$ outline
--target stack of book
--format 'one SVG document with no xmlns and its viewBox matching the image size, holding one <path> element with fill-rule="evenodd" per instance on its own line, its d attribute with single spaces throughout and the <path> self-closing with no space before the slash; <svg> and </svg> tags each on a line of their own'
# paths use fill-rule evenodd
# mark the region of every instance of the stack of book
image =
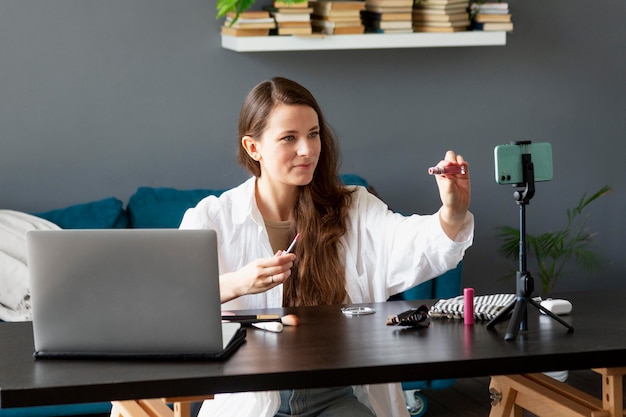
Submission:
<svg viewBox="0 0 626 417">
<path fill-rule="evenodd" d="M 369 33 L 410 33 L 413 31 L 412 26 L 412 14 L 413 0 L 365 0 L 365 9 L 361 14 L 362 21 L 365 27 L 365 31 Z"/>
<path fill-rule="evenodd" d="M 276 29 L 271 32 L 271 34 L 280 35 L 309 35 L 312 33 L 311 18 L 311 12 L 314 10 L 309 6 L 307 2 L 291 3 L 288 4 L 282 1 L 274 1 L 272 7 L 266 7 L 265 10 L 269 11 L 276 22 Z"/>
<path fill-rule="evenodd" d="M 311 2 L 313 13 L 311 22 L 315 33 L 334 34 L 359 34 L 364 33 L 364 27 L 361 22 L 360 13 L 365 7 L 365 3 L 360 0 L 355 1 L 351 0 L 319 0 Z"/>
<path fill-rule="evenodd" d="M 271 29 L 275 29 L 276 25 L 275 21 L 267 11 L 247 11 L 241 13 L 236 20 L 236 14 L 233 12 L 227 14 L 225 21 L 221 28 L 221 33 L 224 35 L 235 36 L 268 36 Z"/>
<path fill-rule="evenodd" d="M 413 11 L 413 30 L 416 32 L 449 32 L 466 31 L 471 23 L 468 9 L 469 7 L 469 0 L 420 0 L 416 2 Z"/>
<path fill-rule="evenodd" d="M 470 10 L 472 14 L 472 29 L 486 31 L 513 31 L 513 26 L 512 17 L 509 11 L 508 3 L 504 2 L 488 2 L 484 3 L 471 3 Z"/>
</svg>

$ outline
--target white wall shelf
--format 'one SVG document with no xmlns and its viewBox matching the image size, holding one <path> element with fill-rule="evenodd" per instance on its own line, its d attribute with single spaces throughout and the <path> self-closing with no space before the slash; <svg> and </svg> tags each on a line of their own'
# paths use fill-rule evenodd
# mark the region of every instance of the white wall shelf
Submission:
<svg viewBox="0 0 626 417">
<path fill-rule="evenodd" d="M 221 35 L 223 48 L 239 52 L 299 51 L 326 50 L 377 49 L 406 48 L 484 46 L 506 45 L 506 32 L 466 31 L 468 32 L 440 33 L 409 33 L 387 34 L 335 35 L 289 36 L 238 37 Z"/>
</svg>

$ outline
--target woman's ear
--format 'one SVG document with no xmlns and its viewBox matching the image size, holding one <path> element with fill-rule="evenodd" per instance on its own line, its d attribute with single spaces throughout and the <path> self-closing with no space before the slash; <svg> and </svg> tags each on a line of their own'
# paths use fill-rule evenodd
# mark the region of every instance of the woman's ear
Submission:
<svg viewBox="0 0 626 417">
<path fill-rule="evenodd" d="M 258 144 L 256 140 L 250 136 L 243 136 L 241 140 L 242 145 L 251 158 L 255 160 L 255 161 L 259 161 L 261 156 L 260 155 Z"/>
</svg>

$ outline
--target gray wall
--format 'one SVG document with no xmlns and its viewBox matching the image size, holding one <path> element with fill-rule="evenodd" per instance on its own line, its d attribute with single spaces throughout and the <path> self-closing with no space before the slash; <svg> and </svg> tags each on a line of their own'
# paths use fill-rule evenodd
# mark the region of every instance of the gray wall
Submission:
<svg viewBox="0 0 626 417">
<path fill-rule="evenodd" d="M 255 83 L 278 74 L 302 82 L 316 95 L 339 136 L 343 153 L 343 172 L 356 172 L 369 179 L 392 208 L 405 212 L 430 213 L 438 208 L 436 186 L 424 170 L 452 147 L 471 163 L 476 239 L 465 260 L 465 285 L 474 286 L 478 293 L 515 290 L 513 281 L 501 280 L 509 266 L 497 252 L 496 225 L 517 225 L 519 212 L 509 186 L 497 185 L 493 178 L 493 147 L 514 140 L 550 141 L 553 145 L 555 177 L 552 182 L 540 183 L 527 211 L 529 233 L 564 225 L 566 208 L 573 207 L 582 195 L 609 183 L 615 191 L 591 207 L 590 226 L 599 233 L 594 247 L 607 258 L 607 269 L 593 277 L 572 267 L 557 289 L 626 288 L 624 222 L 626 211 L 624 155 L 626 95 L 626 2 L 620 0 L 585 1 L 581 0 L 510 0 L 516 31 L 507 36 L 507 46 L 485 47 L 303 52 L 237 53 L 221 48 L 214 0 L 0 0 L 0 208 L 28 211 L 46 210 L 114 195 L 125 201 L 139 185 L 187 188 L 235 186 L 246 177 L 234 161 L 236 119 L 243 96 Z"/>
</svg>

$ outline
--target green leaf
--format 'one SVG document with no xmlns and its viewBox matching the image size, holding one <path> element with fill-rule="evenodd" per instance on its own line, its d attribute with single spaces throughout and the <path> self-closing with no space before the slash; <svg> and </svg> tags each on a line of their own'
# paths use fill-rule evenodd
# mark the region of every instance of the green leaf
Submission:
<svg viewBox="0 0 626 417">
<path fill-rule="evenodd" d="M 235 17 L 231 23 L 231 25 L 236 22 L 242 12 L 247 11 L 254 4 L 254 0 L 217 0 L 216 11 L 217 9 L 216 20 L 227 15 L 227 14 L 231 12 L 235 13 Z M 282 0 L 287 4 L 301 3 L 309 0 Z"/>
<path fill-rule="evenodd" d="M 231 25 L 235 23 L 238 19 L 241 13 L 249 9 L 253 4 L 255 0 L 218 0 L 216 7 L 217 13 L 216 18 L 218 19 L 225 16 L 231 12 L 235 13 L 235 16 L 231 23 Z"/>
<path fill-rule="evenodd" d="M 500 252 L 504 254 L 506 257 L 513 258 L 517 258 L 519 251 L 519 230 L 508 226 L 500 226 L 498 236 L 502 238 L 504 241 L 503 245 L 500 248 Z"/>
<path fill-rule="evenodd" d="M 587 248 L 593 241 L 596 234 L 586 229 L 588 215 L 577 221 L 577 217 L 582 214 L 583 210 L 590 204 L 611 191 L 609 186 L 605 185 L 592 195 L 583 194 L 575 208 L 566 210 L 567 218 L 567 225 L 561 230 L 547 232 L 537 235 L 526 234 L 526 249 L 527 261 L 534 260 L 537 269 L 536 273 L 542 284 L 542 291 L 546 293 L 552 291 L 556 283 L 561 276 L 564 267 L 572 260 L 586 271 L 594 272 L 601 268 L 604 261 L 602 257 L 596 254 Z M 499 226 L 497 236 L 503 240 L 499 251 L 508 258 L 519 258 L 519 229 L 507 226 Z"/>
</svg>

